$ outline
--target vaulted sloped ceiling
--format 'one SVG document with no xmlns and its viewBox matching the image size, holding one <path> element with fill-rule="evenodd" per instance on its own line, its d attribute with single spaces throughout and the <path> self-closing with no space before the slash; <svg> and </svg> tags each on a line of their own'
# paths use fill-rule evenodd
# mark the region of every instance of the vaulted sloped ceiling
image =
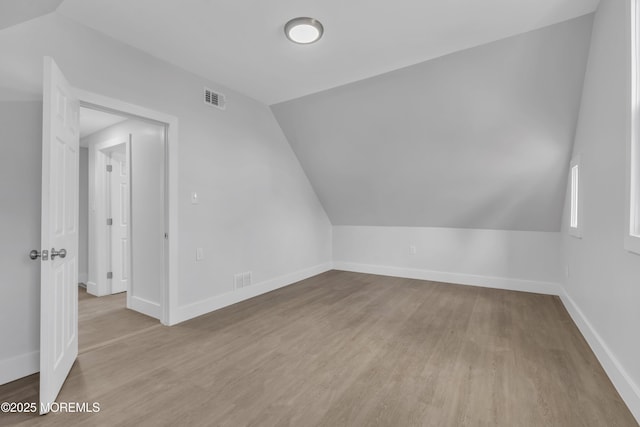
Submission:
<svg viewBox="0 0 640 427">
<path fill-rule="evenodd" d="M 61 4 L 63 0 L 0 0 L 0 30 L 49 13 L 55 10 Z"/>
<path fill-rule="evenodd" d="M 592 14 L 565 22 L 456 53 L 368 79 L 271 106 L 275 115 L 309 177 L 334 225 L 421 226 L 543 231 L 559 231 L 570 154 L 575 130 L 590 39 Z"/>
</svg>

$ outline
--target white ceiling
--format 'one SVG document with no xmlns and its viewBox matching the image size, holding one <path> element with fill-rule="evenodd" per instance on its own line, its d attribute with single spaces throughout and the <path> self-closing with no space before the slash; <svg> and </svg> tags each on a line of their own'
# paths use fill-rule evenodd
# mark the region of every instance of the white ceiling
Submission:
<svg viewBox="0 0 640 427">
<path fill-rule="evenodd" d="M 253 0 L 64 0 L 57 12 L 124 42 L 209 79 L 255 98 L 270 105 L 373 76 L 457 51 L 553 24 L 592 12 L 598 4 L 598 0 L 370 0 L 281 0 L 277 1 Z M 282 28 L 290 18 L 308 16 L 321 20 L 325 29 L 324 37 L 317 43 L 310 45 L 296 45 L 286 40 Z"/>
<path fill-rule="evenodd" d="M 120 116 L 82 107 L 80 109 L 80 138 L 83 138 L 96 132 L 103 129 L 125 120 L 127 118 Z"/>
</svg>

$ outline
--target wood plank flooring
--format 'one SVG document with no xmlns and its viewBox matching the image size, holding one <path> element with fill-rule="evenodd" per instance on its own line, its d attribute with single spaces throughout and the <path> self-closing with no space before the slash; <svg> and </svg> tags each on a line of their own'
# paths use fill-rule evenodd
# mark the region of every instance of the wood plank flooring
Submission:
<svg viewBox="0 0 640 427">
<path fill-rule="evenodd" d="M 336 271 L 332 271 L 172 327 L 146 325 L 122 339 L 89 346 L 79 357 L 57 401 L 100 402 L 100 413 L 53 413 L 42 417 L 20 414 L 0 415 L 1 425 L 102 426 L 157 426 L 161 425 L 246 426 L 638 426 L 557 297 Z M 37 375 L 0 387 L 0 401 L 37 401 Z"/>
<path fill-rule="evenodd" d="M 159 321 L 134 311 L 126 309 L 126 293 L 122 293 L 105 296 L 99 298 L 87 293 L 85 288 L 79 287 L 78 293 L 79 299 L 78 315 L 79 327 L 79 353 L 83 353 L 124 337 L 136 334 L 151 327 L 161 326 Z"/>
</svg>

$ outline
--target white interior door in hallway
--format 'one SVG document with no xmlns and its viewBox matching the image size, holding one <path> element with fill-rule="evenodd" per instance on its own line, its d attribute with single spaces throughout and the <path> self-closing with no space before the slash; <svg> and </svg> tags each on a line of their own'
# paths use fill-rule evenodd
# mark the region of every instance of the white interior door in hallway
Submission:
<svg viewBox="0 0 640 427">
<path fill-rule="evenodd" d="M 130 200 L 129 179 L 130 175 L 127 149 L 126 145 L 118 145 L 110 154 L 111 171 L 109 171 L 111 223 L 110 229 L 111 235 L 111 269 L 112 273 L 111 292 L 113 294 L 127 291 L 130 274 L 130 241 L 129 236 Z"/>
</svg>

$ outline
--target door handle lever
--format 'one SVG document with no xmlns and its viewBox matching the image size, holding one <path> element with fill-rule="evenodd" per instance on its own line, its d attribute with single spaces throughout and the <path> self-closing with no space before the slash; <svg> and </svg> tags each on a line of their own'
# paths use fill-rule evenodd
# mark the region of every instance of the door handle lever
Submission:
<svg viewBox="0 0 640 427">
<path fill-rule="evenodd" d="M 52 248 L 51 251 L 51 257 L 52 261 L 58 256 L 62 259 L 66 257 L 67 253 L 68 252 L 64 249 L 61 249 L 58 251 L 55 250 L 55 248 Z"/>
</svg>

